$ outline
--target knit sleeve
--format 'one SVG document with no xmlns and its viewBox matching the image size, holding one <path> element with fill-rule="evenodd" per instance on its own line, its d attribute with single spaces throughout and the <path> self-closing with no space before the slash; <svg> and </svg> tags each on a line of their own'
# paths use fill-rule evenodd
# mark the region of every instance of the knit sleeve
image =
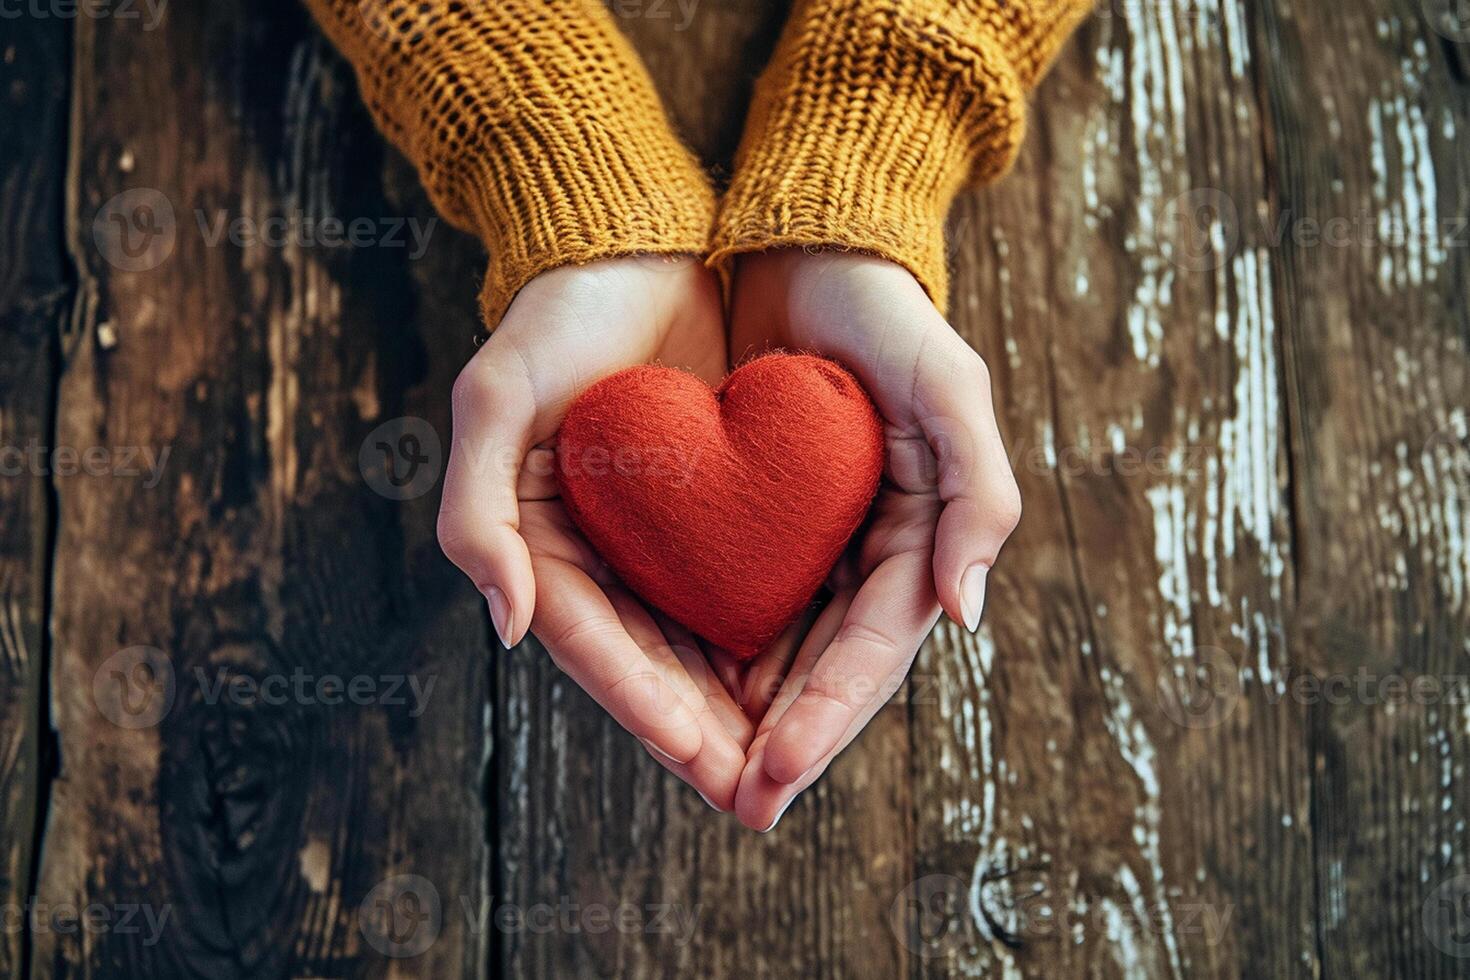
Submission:
<svg viewBox="0 0 1470 980">
<path fill-rule="evenodd" d="M 363 99 L 383 132 L 416 166 L 429 196 L 446 220 L 481 237 L 491 258 L 480 297 L 484 321 L 493 330 L 520 287 L 540 273 L 559 266 L 636 253 L 704 253 L 715 212 L 712 192 L 698 162 L 674 136 L 648 74 L 601 4 L 590 0 L 304 0 L 324 30 L 354 66 Z"/>
<path fill-rule="evenodd" d="M 758 83 L 729 191 L 717 220 L 711 264 L 725 272 L 735 254 L 791 246 L 839 246 L 874 253 L 909 268 L 942 310 L 947 306 L 948 285 L 943 229 L 948 209 L 965 183 L 991 181 L 1012 164 L 1025 131 L 1025 99 L 1077 22 L 1090 10 L 1091 0 L 799 0 L 770 63 Z"/>
</svg>

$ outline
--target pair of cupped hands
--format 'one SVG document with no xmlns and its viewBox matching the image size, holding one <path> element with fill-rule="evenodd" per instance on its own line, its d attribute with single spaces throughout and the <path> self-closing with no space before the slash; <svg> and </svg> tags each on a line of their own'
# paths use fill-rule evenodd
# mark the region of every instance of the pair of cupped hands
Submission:
<svg viewBox="0 0 1470 980">
<path fill-rule="evenodd" d="M 743 255 L 735 268 L 728 324 L 716 277 L 696 257 L 629 257 L 544 272 L 521 290 L 499 326 L 460 374 L 453 391 L 453 438 L 437 531 L 443 549 L 485 595 L 496 632 L 508 647 L 533 631 L 559 667 L 717 811 L 734 811 L 749 828 L 767 832 L 895 692 L 941 611 L 973 631 L 981 619 L 988 572 L 1020 517 L 1020 497 L 995 420 L 987 366 L 951 328 L 912 275 L 895 263 L 852 253 L 795 249 Z M 627 592 L 579 532 L 558 497 L 554 460 L 556 432 L 572 401 L 587 385 L 625 368 L 651 362 L 686 369 L 717 386 L 732 364 L 776 348 L 820 353 L 848 367 L 870 393 L 885 425 L 887 464 L 874 509 L 829 580 L 826 601 L 754 660 L 739 664 Z"/>
</svg>

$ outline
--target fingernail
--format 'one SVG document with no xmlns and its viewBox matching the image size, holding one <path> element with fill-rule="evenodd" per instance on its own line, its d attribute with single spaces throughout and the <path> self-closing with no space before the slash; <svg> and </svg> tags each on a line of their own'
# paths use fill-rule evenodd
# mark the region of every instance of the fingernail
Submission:
<svg viewBox="0 0 1470 980">
<path fill-rule="evenodd" d="M 661 750 L 650 741 L 639 737 L 639 740 L 651 754 L 673 765 L 683 765 L 680 762 Z"/>
<path fill-rule="evenodd" d="M 978 629 L 984 607 L 986 581 L 988 568 L 980 563 L 972 566 L 963 574 L 960 591 L 961 610 L 966 629 L 973 633 Z"/>
<path fill-rule="evenodd" d="M 511 609 L 508 601 L 503 591 L 498 586 L 490 586 L 484 591 L 489 607 L 493 625 L 501 644 L 508 649 L 512 646 L 509 640 L 511 625 Z"/>
<path fill-rule="evenodd" d="M 770 825 L 763 831 L 760 832 L 763 834 L 770 833 L 777 825 L 786 812 L 794 802 L 796 797 L 794 795 L 782 808 L 777 814 L 775 818 Z"/>
<path fill-rule="evenodd" d="M 696 789 L 696 791 L 702 800 L 712 809 L 719 813 L 725 812 L 700 791 Z"/>
</svg>

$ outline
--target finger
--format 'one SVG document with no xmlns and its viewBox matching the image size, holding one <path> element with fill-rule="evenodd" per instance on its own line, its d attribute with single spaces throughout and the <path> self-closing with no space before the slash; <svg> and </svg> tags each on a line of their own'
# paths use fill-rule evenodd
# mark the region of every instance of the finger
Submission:
<svg viewBox="0 0 1470 980">
<path fill-rule="evenodd" d="M 521 502 L 550 500 L 560 497 L 560 489 L 556 479 L 556 453 L 554 441 L 534 446 L 526 455 L 518 475 L 516 495 Z"/>
<path fill-rule="evenodd" d="M 578 568 L 558 559 L 538 558 L 532 563 L 545 600 L 537 605 L 532 627 L 560 668 L 611 714 L 621 726 L 675 763 L 687 763 L 698 755 L 704 739 L 698 718 L 630 635 L 604 592 Z"/>
<path fill-rule="evenodd" d="M 940 613 L 926 550 L 900 552 L 884 560 L 858 591 L 831 645 L 821 654 L 799 693 L 776 721 L 766 750 L 764 770 L 772 779 L 784 783 L 796 783 L 833 750 L 856 719 L 885 702 L 895 689 L 894 676 L 901 678 Z"/>
<path fill-rule="evenodd" d="M 497 635 L 507 648 L 522 640 L 534 615 L 536 588 L 529 551 L 519 531 L 521 517 L 515 489 L 521 462 L 531 443 L 536 410 L 530 382 L 520 368 L 493 341 L 482 348 L 457 378 L 453 393 L 453 434 L 438 521 L 438 538 L 445 555 L 468 576 L 486 598 Z"/>
<path fill-rule="evenodd" d="M 736 792 L 734 811 L 743 826 L 761 833 L 767 833 L 774 829 L 796 798 L 818 778 L 818 773 L 813 772 L 794 783 L 781 783 L 774 780 L 765 772 L 766 749 L 770 738 L 770 733 L 758 735 L 752 746 L 750 758 L 743 772 Z"/>
<path fill-rule="evenodd" d="M 733 808 L 735 791 L 745 760 L 745 744 L 736 742 L 714 708 L 723 689 L 711 678 L 705 677 L 703 685 L 690 671 L 691 666 L 698 670 L 704 659 L 697 649 L 674 646 L 641 603 L 622 587 L 609 591 L 609 598 L 629 634 L 698 719 L 702 740 L 698 753 L 691 760 L 681 763 L 667 757 L 649 743 L 644 743 L 656 760 L 693 787 L 712 808 L 723 813 Z"/>
<path fill-rule="evenodd" d="M 982 359 L 966 347 L 934 384 L 917 393 L 927 412 L 921 423 L 929 445 L 933 448 L 938 466 L 938 493 L 944 504 L 936 530 L 933 573 L 937 592 L 946 614 L 972 632 L 977 630 L 984 606 L 987 576 L 1004 544 L 1021 519 L 1021 498 L 995 418 L 989 374 Z"/>
<path fill-rule="evenodd" d="M 553 558 L 561 560 L 580 570 L 596 583 L 606 588 L 618 583 L 617 578 L 576 526 L 560 501 L 533 501 L 523 500 L 519 503 L 521 518 L 520 533 L 531 553 L 539 558 Z"/>
<path fill-rule="evenodd" d="M 851 599 L 852 591 L 836 596 L 824 606 L 811 609 L 783 632 L 772 646 L 752 661 L 742 684 L 742 706 L 749 717 L 758 723 L 773 722 L 772 709 L 788 678 L 799 651 L 809 649 L 813 651 L 811 659 L 829 644 Z"/>
<path fill-rule="evenodd" d="M 793 801 L 816 778 L 800 780 L 796 783 L 778 783 L 766 774 L 764 768 L 766 747 L 770 738 L 770 732 L 758 735 L 751 748 L 750 757 L 740 779 L 735 798 L 735 814 L 744 826 L 761 833 L 767 833 L 774 829 Z"/>
<path fill-rule="evenodd" d="M 713 673 L 738 705 L 743 705 L 744 695 L 742 686 L 745 664 L 728 651 L 719 647 L 711 646 L 706 651 L 709 664 Z"/>
<path fill-rule="evenodd" d="M 754 736 L 755 725 L 738 706 L 710 668 L 704 654 L 699 648 L 680 644 L 674 647 L 675 652 L 694 684 L 703 691 L 709 710 L 743 754 L 739 767 L 743 767 L 743 756 Z"/>
<path fill-rule="evenodd" d="M 771 778 L 765 768 L 766 753 L 770 738 L 769 732 L 758 735 L 750 750 L 750 758 L 741 776 L 735 799 L 735 813 L 744 826 L 765 834 L 774 828 L 798 796 L 820 779 L 830 764 L 864 728 L 881 706 L 876 702 L 871 708 L 855 719 L 834 748 L 826 754 L 798 780 L 792 783 L 782 783 Z"/>
<path fill-rule="evenodd" d="M 697 648 L 678 643 L 673 649 L 695 684 L 708 692 L 708 709 L 700 719 L 704 726 L 705 740 L 697 757 L 688 765 L 678 765 L 655 755 L 655 759 L 694 788 L 709 807 L 721 813 L 734 810 L 736 789 L 746 760 L 746 750 L 753 736 L 753 727 L 733 703 L 710 672 L 702 654 Z"/>
<path fill-rule="evenodd" d="M 846 618 L 855 597 L 855 590 L 835 594 L 821 612 L 799 648 L 794 661 L 790 666 L 758 730 L 758 734 L 771 732 L 800 694 L 818 661 L 831 645 Z"/>
<path fill-rule="evenodd" d="M 747 754 L 748 759 L 737 790 L 735 812 L 745 827 L 765 833 L 773 828 L 798 795 L 817 781 L 825 767 L 867 721 L 863 717 L 852 726 L 837 749 L 827 754 L 819 764 L 794 783 L 779 783 L 765 772 L 766 748 L 773 730 L 799 695 L 822 653 L 827 650 L 846 617 L 854 598 L 852 590 L 835 594 L 812 625 Z"/>
<path fill-rule="evenodd" d="M 665 617 L 657 617 L 623 586 L 615 586 L 606 590 L 630 634 L 653 663 L 662 668 L 666 680 L 704 722 L 709 721 L 710 737 L 729 739 L 742 755 L 753 734 L 753 726 L 746 720 L 725 689 L 712 674 L 694 635 Z"/>
<path fill-rule="evenodd" d="M 655 620 L 675 650 L 693 682 L 705 693 L 710 707 L 743 752 L 747 750 L 754 735 L 754 725 L 737 704 L 730 690 L 718 675 L 711 654 L 700 640 L 688 629 L 660 614 L 655 614 Z"/>
</svg>

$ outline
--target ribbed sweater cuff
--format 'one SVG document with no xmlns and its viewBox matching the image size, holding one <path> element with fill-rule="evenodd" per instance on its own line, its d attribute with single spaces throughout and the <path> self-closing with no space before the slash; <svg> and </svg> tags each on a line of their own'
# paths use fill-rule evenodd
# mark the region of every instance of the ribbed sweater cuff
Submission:
<svg viewBox="0 0 1470 980">
<path fill-rule="evenodd" d="M 961 33 L 903 0 L 818 0 L 795 15 L 767 72 L 759 82 L 732 183 L 718 216 L 710 263 L 728 278 L 734 255 L 780 247 L 819 246 L 853 249 L 875 254 L 908 268 L 942 311 L 947 306 L 948 284 L 944 223 L 953 199 L 967 182 L 995 180 L 1013 164 L 1025 131 L 1025 89 L 1013 34 L 970 19 Z"/>
<path fill-rule="evenodd" d="M 480 299 L 486 327 L 494 329 L 520 288 L 537 275 L 555 267 L 637 253 L 704 253 L 714 217 L 714 197 L 699 163 L 672 132 L 653 84 L 635 51 L 597 0 L 305 0 L 320 24 L 355 67 L 364 99 L 378 124 L 415 165 L 436 208 L 449 222 L 481 236 L 491 256 Z"/>
<path fill-rule="evenodd" d="M 481 312 L 487 328 L 493 330 L 520 289 L 537 275 L 558 267 L 641 253 L 701 255 L 707 250 L 715 209 L 714 194 L 697 162 L 672 138 L 643 131 L 612 131 L 601 125 L 581 126 L 564 121 L 565 129 L 539 132 L 534 142 L 521 142 L 463 160 L 454 181 L 474 229 L 487 247 L 490 259 L 480 295 Z"/>
</svg>

